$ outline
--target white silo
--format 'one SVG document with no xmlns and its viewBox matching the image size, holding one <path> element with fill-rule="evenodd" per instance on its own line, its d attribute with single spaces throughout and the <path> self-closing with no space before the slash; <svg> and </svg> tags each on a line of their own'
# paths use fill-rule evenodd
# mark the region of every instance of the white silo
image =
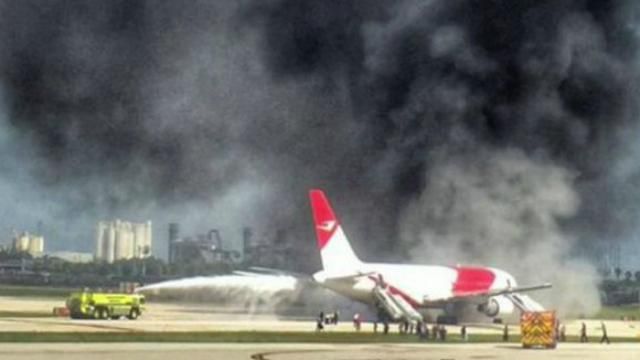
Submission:
<svg viewBox="0 0 640 360">
<path fill-rule="evenodd" d="M 145 246 L 147 250 L 147 252 L 143 256 L 147 257 L 151 256 L 152 252 L 152 223 L 151 221 L 147 221 L 146 225 L 146 229 Z"/>
<path fill-rule="evenodd" d="M 13 244 L 15 252 L 28 252 L 29 248 L 29 234 L 25 232 L 24 233 L 17 235 L 14 239 L 14 244 Z"/>
<path fill-rule="evenodd" d="M 116 231 L 116 228 L 113 223 L 109 223 L 106 231 L 105 254 L 105 260 L 110 263 L 114 262 L 115 256 Z"/>
<path fill-rule="evenodd" d="M 38 257 L 42 255 L 44 251 L 44 236 L 39 236 L 33 235 L 29 237 L 28 252 L 28 253 L 34 257 Z"/>
<path fill-rule="evenodd" d="M 106 225 L 104 222 L 100 221 L 97 226 L 96 233 L 96 241 L 95 254 L 95 258 L 99 260 L 104 260 L 106 254 L 105 249 L 105 235 Z"/>
<path fill-rule="evenodd" d="M 151 222 L 149 221 L 145 223 L 132 224 L 133 228 L 135 247 L 134 253 L 136 258 L 142 258 L 150 256 L 151 250 Z"/>
<path fill-rule="evenodd" d="M 133 239 L 131 228 L 131 224 L 127 222 L 123 222 L 117 221 L 116 224 L 115 260 L 124 259 L 129 259 L 133 257 Z"/>
</svg>

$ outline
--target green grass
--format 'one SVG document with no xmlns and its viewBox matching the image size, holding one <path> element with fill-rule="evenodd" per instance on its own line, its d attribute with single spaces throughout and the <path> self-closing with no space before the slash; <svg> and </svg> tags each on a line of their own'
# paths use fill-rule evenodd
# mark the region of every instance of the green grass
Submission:
<svg viewBox="0 0 640 360">
<path fill-rule="evenodd" d="M 0 343 L 15 342 L 19 343 L 84 342 L 127 342 L 212 343 L 355 343 L 442 343 L 434 340 L 422 341 L 415 335 L 356 333 L 336 333 L 290 332 L 242 332 L 146 332 L 9 332 L 0 332 Z M 484 334 L 472 335 L 468 341 L 473 343 L 492 342 L 502 342 L 500 335 Z M 639 342 L 638 338 L 611 338 L 612 342 Z M 459 335 L 452 335 L 447 338 L 447 343 L 461 343 Z M 509 343 L 517 343 L 521 340 L 516 336 L 512 336 Z M 578 342 L 578 337 L 568 337 L 569 342 Z"/>
<path fill-rule="evenodd" d="M 619 306 L 602 306 L 599 312 L 587 318 L 593 319 L 612 320 L 619 320 L 624 317 L 631 319 L 633 317 L 640 320 L 640 305 L 621 305 Z"/>
<path fill-rule="evenodd" d="M 27 286 L 5 285 L 0 285 L 0 296 L 25 297 L 55 298 L 64 298 L 68 297 L 70 293 L 78 291 L 80 289 L 72 288 L 46 287 L 42 286 Z"/>
<path fill-rule="evenodd" d="M 4 311 L 0 310 L 0 318 L 41 318 L 52 317 L 54 316 L 52 312 L 27 311 Z"/>
</svg>

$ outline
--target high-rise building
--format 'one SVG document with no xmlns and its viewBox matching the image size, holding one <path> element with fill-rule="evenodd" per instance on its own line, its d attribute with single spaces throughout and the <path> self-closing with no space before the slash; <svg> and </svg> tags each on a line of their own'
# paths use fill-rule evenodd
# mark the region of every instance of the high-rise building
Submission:
<svg viewBox="0 0 640 360">
<path fill-rule="evenodd" d="M 151 255 L 152 236 L 151 221 L 144 223 L 134 223 L 118 220 L 113 221 L 102 221 L 98 223 L 96 237 L 96 250 L 95 255 L 96 259 L 111 262 L 122 259 L 143 258 L 147 257 Z"/>
<path fill-rule="evenodd" d="M 24 233 L 14 235 L 13 247 L 16 252 L 27 253 L 34 257 L 38 257 L 42 255 L 44 251 L 44 237 L 40 235 L 29 234 L 28 232 L 22 232 Z"/>
<path fill-rule="evenodd" d="M 178 223 L 169 223 L 168 246 L 168 260 L 170 264 L 174 263 L 175 259 L 174 259 L 176 243 L 178 242 L 179 238 L 180 229 Z"/>
</svg>

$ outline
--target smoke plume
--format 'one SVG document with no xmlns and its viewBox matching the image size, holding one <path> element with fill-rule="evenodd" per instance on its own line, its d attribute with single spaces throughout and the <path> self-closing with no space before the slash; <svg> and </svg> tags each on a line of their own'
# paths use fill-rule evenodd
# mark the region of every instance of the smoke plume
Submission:
<svg viewBox="0 0 640 360">
<path fill-rule="evenodd" d="M 92 226 L 100 218 L 153 219 L 158 241 L 168 221 L 181 221 L 189 228 L 220 226 L 238 232 L 243 225 L 290 231 L 293 245 L 310 258 L 291 266 L 314 271 L 319 265 L 313 247 L 306 192 L 311 187 L 324 187 L 332 197 L 359 254 L 369 260 L 438 259 L 448 262 L 488 262 L 511 269 L 526 280 L 589 279 L 594 269 L 573 258 L 577 249 L 624 240 L 636 233 L 639 207 L 637 147 L 638 7 L 634 1 L 573 0 L 567 1 L 348 1 L 325 2 L 292 0 L 227 2 L 127 1 L 6 1 L 0 1 L 0 86 L 2 90 L 2 147 L 7 154 L 0 180 L 0 198 L 4 199 L 1 230 L 42 220 L 55 236 L 49 236 L 51 246 L 92 249 Z M 156 252 L 165 247 L 156 241 Z"/>
<path fill-rule="evenodd" d="M 555 288 L 548 292 L 535 293 L 536 299 L 545 301 L 564 314 L 589 314 L 598 308 L 598 293 L 593 285 L 598 278 L 591 264 L 570 257 L 571 248 L 576 245 L 576 238 L 561 231 L 560 222 L 575 215 L 579 205 L 579 197 L 572 187 L 574 176 L 565 169 L 542 161 L 529 159 L 521 152 L 516 150 L 495 152 L 479 148 L 477 153 L 454 157 L 447 155 L 434 161 L 424 192 L 406 208 L 401 228 L 404 232 L 401 237 L 414 260 L 439 263 L 444 259 L 454 259 L 464 264 L 487 264 L 509 270 L 524 285 L 551 281 Z"/>
</svg>

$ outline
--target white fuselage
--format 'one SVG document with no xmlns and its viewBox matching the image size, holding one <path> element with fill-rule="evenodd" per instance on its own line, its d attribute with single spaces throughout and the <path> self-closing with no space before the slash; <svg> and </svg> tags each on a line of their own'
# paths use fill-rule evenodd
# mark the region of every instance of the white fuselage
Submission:
<svg viewBox="0 0 640 360">
<path fill-rule="evenodd" d="M 376 276 L 381 276 L 383 282 L 396 289 L 411 300 L 412 305 L 420 307 L 436 307 L 444 305 L 443 301 L 456 295 L 456 290 L 460 290 L 460 275 L 459 268 L 434 265 L 414 265 L 371 263 L 362 263 L 357 272 L 364 275 L 354 278 L 336 277 L 323 270 L 314 274 L 314 279 L 322 285 L 346 297 L 369 304 L 374 302 L 373 291 L 379 280 Z M 490 284 L 482 284 L 483 288 L 487 290 L 501 289 L 510 286 L 517 286 L 514 277 L 504 271 L 493 268 L 483 268 L 496 275 Z M 473 287 L 473 283 L 466 286 Z"/>
</svg>

